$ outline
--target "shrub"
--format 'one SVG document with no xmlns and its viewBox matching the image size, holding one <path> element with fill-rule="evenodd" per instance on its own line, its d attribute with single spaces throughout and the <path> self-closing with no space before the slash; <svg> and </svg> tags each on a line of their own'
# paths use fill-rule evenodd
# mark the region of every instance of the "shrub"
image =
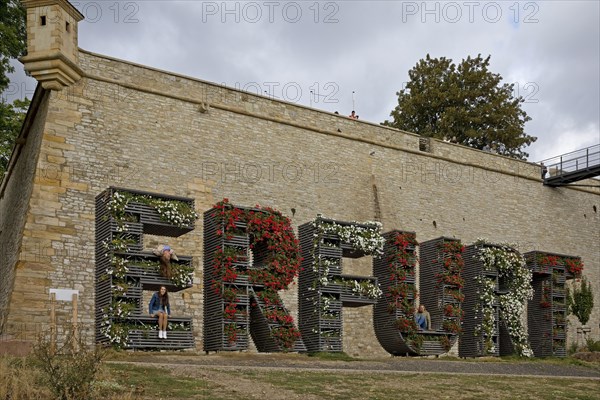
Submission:
<svg viewBox="0 0 600 400">
<path fill-rule="evenodd" d="M 65 343 L 54 352 L 49 335 L 42 335 L 34 347 L 33 355 L 41 371 L 45 381 L 54 395 L 54 399 L 67 400 L 87 400 L 92 398 L 92 384 L 99 369 L 105 352 L 98 347 L 89 348 L 80 336 L 75 336 L 72 330 L 67 335 Z"/>
<path fill-rule="evenodd" d="M 591 286 L 584 277 L 582 277 L 580 287 L 575 286 L 572 290 L 567 290 L 567 304 L 569 312 L 576 316 L 583 326 L 588 322 L 593 306 L 593 294 Z"/>
<path fill-rule="evenodd" d="M 600 340 L 596 341 L 595 340 L 591 338 L 587 338 L 586 341 L 586 345 L 588 349 L 588 351 L 595 352 L 600 352 Z"/>
<path fill-rule="evenodd" d="M 572 355 L 579 352 L 579 347 L 577 343 L 578 342 L 571 342 L 568 348 L 568 354 Z"/>
</svg>

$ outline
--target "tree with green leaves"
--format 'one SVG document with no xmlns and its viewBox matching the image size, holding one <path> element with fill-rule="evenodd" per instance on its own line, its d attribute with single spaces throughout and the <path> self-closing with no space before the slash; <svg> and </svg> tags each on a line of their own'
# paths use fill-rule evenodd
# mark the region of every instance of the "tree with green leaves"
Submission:
<svg viewBox="0 0 600 400">
<path fill-rule="evenodd" d="M 490 149 L 500 154 L 524 160 L 529 155 L 521 149 L 538 139 L 524 133 L 524 124 L 531 119 L 521 107 L 525 100 L 520 96 L 515 98 L 513 84 L 501 83 L 502 77 L 489 70 L 490 56 L 484 59 L 479 55 L 474 58 L 469 57 L 457 65 L 449 58 L 431 58 L 428 53 L 425 59 L 421 59 L 409 72 L 410 79 L 405 88 L 398 92 L 398 105 L 391 113 L 393 121 L 386 121 L 382 124 L 428 137 L 441 138 L 453 138 L 457 143 L 483 150 Z"/>
<path fill-rule="evenodd" d="M 583 326 L 589 321 L 589 320 L 593 307 L 594 302 L 591 284 L 583 276 L 579 287 L 575 286 L 572 290 L 567 290 L 567 304 L 569 312 L 576 316 Z"/>
<path fill-rule="evenodd" d="M 10 59 L 15 59 L 25 54 L 26 48 L 26 13 L 25 9 L 19 0 L 1 0 L 0 5 L 0 92 L 4 92 L 10 83 L 8 73 L 14 72 L 14 68 L 10 63 Z M 2 95 L 0 99 L 0 182 L 4 175 L 15 140 L 18 135 L 26 113 L 29 103 L 28 99 L 23 100 L 17 99 L 10 105 Z"/>
</svg>

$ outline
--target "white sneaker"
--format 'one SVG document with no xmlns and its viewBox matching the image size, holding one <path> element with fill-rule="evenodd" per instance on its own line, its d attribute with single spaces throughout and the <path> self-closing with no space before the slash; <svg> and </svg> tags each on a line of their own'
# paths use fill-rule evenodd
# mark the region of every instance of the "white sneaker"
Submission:
<svg viewBox="0 0 600 400">
<path fill-rule="evenodd" d="M 167 339 L 167 331 L 165 331 L 167 330 L 163 331 L 163 339 Z"/>
<path fill-rule="evenodd" d="M 158 338 L 162 339 L 163 337 L 162 332 L 164 331 L 160 330 L 158 332 Z"/>
</svg>

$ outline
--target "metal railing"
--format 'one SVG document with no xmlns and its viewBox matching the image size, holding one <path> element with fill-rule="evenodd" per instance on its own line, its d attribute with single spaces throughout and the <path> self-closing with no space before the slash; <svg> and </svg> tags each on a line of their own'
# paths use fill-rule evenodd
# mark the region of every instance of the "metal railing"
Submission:
<svg viewBox="0 0 600 400">
<path fill-rule="evenodd" d="M 584 149 L 578 150 L 558 156 L 547 159 L 540 162 L 547 166 L 549 177 L 559 176 L 580 171 L 589 170 L 600 166 L 600 144 L 597 144 Z"/>
</svg>

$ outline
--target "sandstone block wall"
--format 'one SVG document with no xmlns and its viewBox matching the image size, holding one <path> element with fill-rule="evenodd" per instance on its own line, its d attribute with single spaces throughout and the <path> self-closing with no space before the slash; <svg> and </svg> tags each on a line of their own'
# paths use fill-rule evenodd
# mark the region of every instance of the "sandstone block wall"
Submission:
<svg viewBox="0 0 600 400">
<path fill-rule="evenodd" d="M 48 110 L 49 98 L 49 92 L 43 93 L 39 87 L 36 93 L 36 101 L 32 102 L 31 110 L 26 121 L 26 134 L 22 134 L 19 139 L 25 143 L 14 150 L 19 156 L 8 178 L 2 181 L 0 201 L 0 253 L 4 256 L 0 257 L 0 333 L 17 329 L 6 325 L 8 314 L 15 315 L 33 310 L 39 316 L 41 309 L 36 306 L 36 295 L 29 291 L 29 284 L 43 287 L 47 284 L 43 265 L 36 264 L 38 260 L 29 258 L 24 254 L 30 254 L 32 249 L 22 246 L 23 233 L 26 222 L 31 222 L 32 218 L 28 213 L 30 197 L 33 189 L 39 150 L 45 130 L 45 121 Z M 27 330 L 36 328 L 30 323 L 36 320 L 30 316 L 19 320 L 23 323 L 28 323 Z M 39 288 L 35 288 L 35 293 L 39 292 Z M 20 326 L 18 330 L 23 330 L 24 326 Z M 16 275 L 20 278 L 15 281 Z"/>
<path fill-rule="evenodd" d="M 378 125 L 244 93 L 197 80 L 81 51 L 79 57 L 85 77 L 76 85 L 51 96 L 19 260 L 26 263 L 34 257 L 37 261 L 16 270 L 16 287 L 27 287 L 32 296 L 12 295 L 9 321 L 47 320 L 47 311 L 42 305 L 50 286 L 80 289 L 80 321 L 92 327 L 94 315 L 94 197 L 110 185 L 195 198 L 199 214 L 226 196 L 234 204 L 249 206 L 260 204 L 274 207 L 290 217 L 296 227 L 321 214 L 330 218 L 359 221 L 380 219 L 386 231 L 395 228 L 417 232 L 417 240 L 424 241 L 441 236 L 458 237 L 467 245 L 479 238 L 516 243 L 520 251 L 540 250 L 581 256 L 585 263 L 585 274 L 599 294 L 600 270 L 599 190 L 543 187 L 537 165 L 434 140 L 430 142 L 430 152 L 419 151 L 419 136 Z M 202 219 L 194 231 L 169 242 L 180 254 L 193 255 L 196 269 L 193 288 L 176 294 L 175 312 L 193 317 L 199 348 L 202 335 Z M 382 356 L 386 354 L 374 338 L 371 307 L 344 310 L 344 346 L 349 354 Z M 344 272 L 373 275 L 369 258 L 350 263 Z M 290 311 L 297 314 L 297 294 L 295 285 L 282 296 Z M 595 308 L 589 324 L 595 337 L 599 336 L 600 307 Z M 148 250 L 165 239 L 146 236 Z M 45 278 L 36 281 L 29 276 L 35 270 Z"/>
</svg>

